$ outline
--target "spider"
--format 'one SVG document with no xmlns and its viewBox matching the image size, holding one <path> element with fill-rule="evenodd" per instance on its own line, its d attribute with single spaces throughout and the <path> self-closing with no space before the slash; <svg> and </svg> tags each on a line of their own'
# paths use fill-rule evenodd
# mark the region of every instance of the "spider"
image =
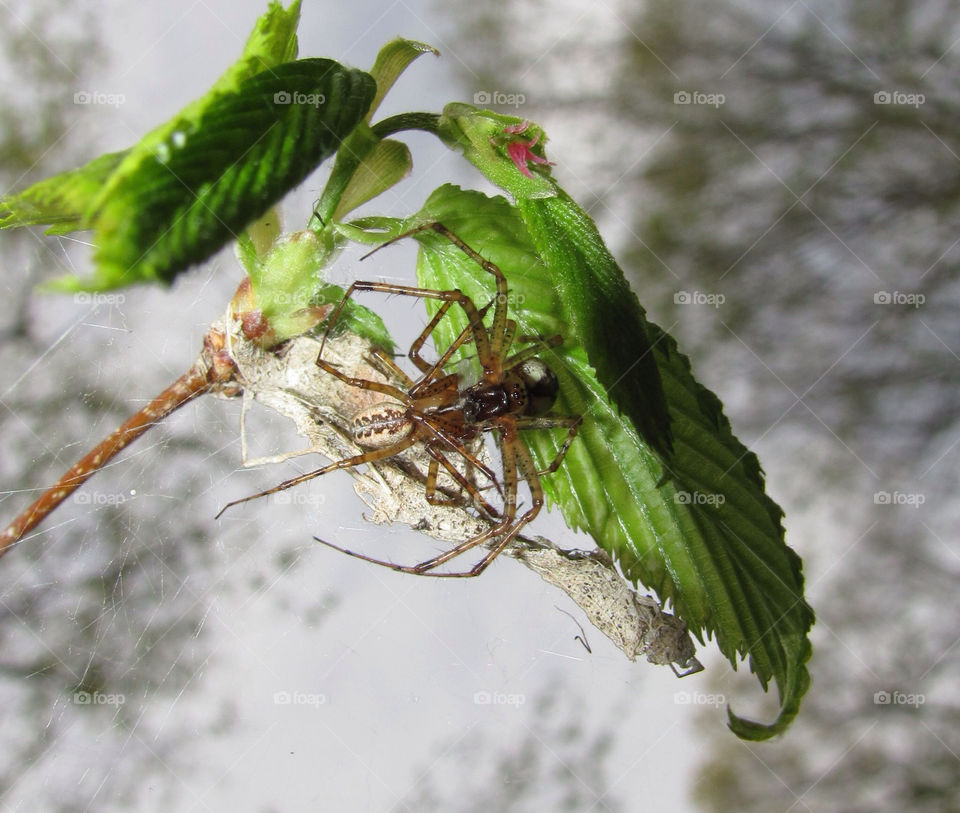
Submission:
<svg viewBox="0 0 960 813">
<path fill-rule="evenodd" d="M 424 497 L 431 505 L 464 505 L 464 490 L 491 522 L 489 529 L 421 563 L 409 567 L 377 559 L 316 539 L 324 544 L 349 555 L 402 572 L 435 577 L 471 577 L 480 575 L 537 515 L 544 504 L 541 477 L 557 470 L 576 435 L 583 417 L 549 414 L 559 391 L 557 375 L 536 354 L 561 344 L 562 337 L 517 336 L 517 322 L 507 318 L 507 281 L 499 267 L 484 258 L 438 221 L 418 226 L 380 245 L 374 252 L 407 237 L 431 230 L 445 237 L 495 278 L 497 296 L 482 309 L 460 290 L 438 290 L 380 282 L 358 281 L 351 284 L 330 316 L 315 364 L 352 387 L 383 393 L 389 400 L 361 410 L 352 421 L 353 441 L 366 451 L 285 481 L 268 490 L 228 503 L 220 513 L 233 505 L 289 488 L 332 471 L 389 459 L 420 443 L 430 459 Z M 384 354 L 378 356 L 402 386 L 349 376 L 323 358 L 325 343 L 346 303 L 357 290 L 441 300 L 441 307 L 410 347 L 408 357 L 421 374 L 415 382 Z M 455 303 L 464 311 L 469 324 L 433 365 L 419 355 L 424 343 Z M 569 432 L 548 468 L 539 471 L 519 434 L 523 430 L 566 428 Z M 446 373 L 444 367 L 456 351 L 471 338 L 483 373 L 478 382 L 463 387 L 460 375 Z M 487 432 L 498 435 L 502 466 L 502 486 L 494 472 L 468 449 Z M 504 498 L 501 512 L 480 496 L 479 489 L 454 464 L 450 455 L 459 456 L 468 468 L 479 471 Z M 434 572 L 435 568 L 484 543 L 490 543 L 488 553 L 468 571 Z M 455 498 L 438 493 L 437 480 L 441 467 L 461 489 Z M 532 500 L 530 507 L 518 516 L 517 491 L 520 480 L 527 482 Z M 482 320 L 493 305 L 492 326 L 485 327 Z M 510 353 L 518 341 L 530 345 Z"/>
</svg>

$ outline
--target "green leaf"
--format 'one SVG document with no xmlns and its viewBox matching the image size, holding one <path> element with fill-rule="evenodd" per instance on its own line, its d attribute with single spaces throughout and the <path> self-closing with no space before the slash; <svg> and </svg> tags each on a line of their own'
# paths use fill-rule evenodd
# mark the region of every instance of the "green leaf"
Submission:
<svg viewBox="0 0 960 813">
<path fill-rule="evenodd" d="M 647 326 L 673 429 L 674 453 L 662 457 L 643 438 L 627 412 L 614 403 L 585 347 L 577 341 L 553 269 L 545 266 L 519 210 L 504 200 L 446 185 L 435 191 L 424 207 L 406 226 L 438 219 L 484 256 L 501 267 L 510 283 L 511 317 L 518 321 L 521 333 L 565 336 L 564 345 L 540 355 L 557 373 L 562 389 L 554 412 L 584 415 L 583 425 L 561 468 L 541 481 L 551 503 L 559 506 L 569 526 L 585 530 L 618 560 L 625 574 L 670 601 L 695 634 L 713 633 L 721 650 L 735 667 L 739 656 L 747 656 L 764 689 L 773 677 L 782 700 L 779 717 L 769 726 L 730 715 L 731 728 L 741 737 L 762 740 L 784 730 L 795 715 L 810 681 L 805 664 L 811 654 L 807 634 L 814 616 L 804 600 L 800 558 L 784 543 L 780 509 L 766 494 L 758 459 L 734 437 L 717 397 L 694 380 L 688 359 L 678 352 L 674 340 L 653 324 Z M 487 302 L 493 291 L 491 276 L 436 233 L 424 233 L 420 240 L 419 283 L 427 288 L 459 288 L 479 302 Z M 537 431 L 523 434 L 539 465 L 545 466 L 553 457 L 564 432 Z M 442 323 L 435 336 L 442 347 L 466 325 L 458 313 Z"/>
<path fill-rule="evenodd" d="M 262 265 L 262 259 L 248 227 L 248 229 L 238 235 L 235 247 L 235 253 L 242 266 L 246 271 L 248 275 L 252 276 L 259 272 Z"/>
<path fill-rule="evenodd" d="M 235 94 L 243 82 L 264 71 L 295 60 L 297 56 L 298 44 L 296 33 L 300 14 L 300 0 L 295 0 L 287 10 L 283 8 L 282 3 L 272 0 L 268 11 L 258 19 L 245 44 L 242 54 L 214 83 L 204 95 L 185 106 L 177 115 L 157 127 L 141 139 L 130 151 L 130 163 L 135 167 L 145 155 L 151 155 L 158 146 L 166 142 L 175 131 L 189 129 L 197 125 L 211 104 L 219 98 Z M 122 171 L 126 171 L 130 168 L 125 165 Z"/>
<path fill-rule="evenodd" d="M 412 164 L 407 148 L 400 149 L 393 141 L 389 147 L 380 147 L 382 137 L 375 134 L 369 125 L 372 115 L 396 80 L 413 60 L 426 52 L 439 53 L 430 46 L 410 40 L 396 39 L 382 47 L 370 72 L 377 84 L 377 92 L 363 123 L 344 142 L 339 150 L 328 182 L 315 209 L 315 216 L 309 225 L 317 231 L 325 231 L 355 208 L 388 188 L 406 176 Z"/>
<path fill-rule="evenodd" d="M 65 234 L 72 231 L 93 228 L 84 215 L 91 203 L 101 191 L 107 180 L 124 158 L 127 152 L 117 152 L 102 155 L 79 168 L 53 176 L 37 183 L 20 193 L 4 199 L 0 203 L 0 228 L 50 224 L 47 234 Z"/>
<path fill-rule="evenodd" d="M 398 78 L 415 59 L 426 53 L 431 53 L 439 57 L 439 51 L 427 44 L 421 42 L 398 38 L 388 43 L 380 49 L 370 73 L 376 81 L 378 90 L 367 117 L 368 124 L 372 119 L 372 115 L 378 108 L 384 97 Z"/>
<path fill-rule="evenodd" d="M 333 230 L 338 238 L 342 238 L 365 245 L 376 246 L 398 235 L 402 230 L 405 221 L 399 218 L 380 216 L 367 216 L 369 217 L 358 218 L 348 223 L 336 223 Z"/>
<path fill-rule="evenodd" d="M 110 191 L 96 217 L 98 250 L 96 276 L 89 282 L 68 278 L 59 284 L 67 290 L 109 288 L 140 281 L 156 280 L 170 282 L 181 269 L 207 258 L 302 180 L 339 146 L 340 141 L 362 120 L 376 89 L 370 76 L 324 59 L 307 59 L 281 65 L 243 81 L 235 93 L 217 97 L 192 128 L 176 130 L 135 166 L 127 160 L 112 178 Z"/>
<path fill-rule="evenodd" d="M 284 9 L 282 3 L 277 0 L 271 0 L 268 11 L 260 17 L 249 35 L 240 59 L 224 73 L 212 88 L 210 92 L 233 91 L 240 82 L 262 71 L 283 63 L 295 60 L 298 54 L 297 30 L 300 16 L 300 0 L 295 0 L 288 9 Z"/>
<path fill-rule="evenodd" d="M 338 222 L 351 211 L 390 188 L 408 175 L 412 168 L 412 159 L 409 149 L 403 142 L 387 139 L 376 143 L 355 169 L 345 190 L 340 198 L 332 219 Z"/>
<path fill-rule="evenodd" d="M 573 338 L 585 348 L 588 358 L 597 371 L 598 377 L 615 404 L 628 415 L 647 443 L 663 455 L 672 450 L 670 418 L 644 310 L 600 236 L 593 221 L 561 188 L 556 197 L 518 200 L 518 207 L 536 248 L 547 265 L 558 290 L 559 303 Z"/>
<path fill-rule="evenodd" d="M 280 214 L 276 207 L 271 207 L 261 216 L 247 225 L 244 233 L 238 236 L 238 240 L 245 236 L 250 238 L 252 248 L 258 257 L 265 255 L 270 248 L 281 235 L 282 226 Z"/>
<path fill-rule="evenodd" d="M 45 224 L 52 224 L 47 234 L 64 234 L 78 230 L 94 228 L 98 209 L 112 192 L 111 178 L 118 174 L 122 177 L 177 131 L 187 132 L 197 124 L 204 110 L 218 97 L 234 92 L 242 81 L 264 70 L 295 58 L 297 49 L 296 29 L 299 19 L 299 0 L 295 2 L 286 10 L 274 0 L 265 15 L 260 18 L 250 35 L 240 58 L 214 84 L 203 97 L 191 103 L 172 119 L 152 131 L 133 148 L 100 156 L 81 167 L 46 179 L 17 194 L 4 199 L 0 205 L 0 228 Z"/>
</svg>

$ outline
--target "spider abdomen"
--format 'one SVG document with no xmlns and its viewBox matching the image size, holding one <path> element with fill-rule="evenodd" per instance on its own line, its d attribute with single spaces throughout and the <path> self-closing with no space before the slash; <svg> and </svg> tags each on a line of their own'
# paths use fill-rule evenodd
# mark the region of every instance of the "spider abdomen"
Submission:
<svg viewBox="0 0 960 813">
<path fill-rule="evenodd" d="M 412 434 L 416 425 L 411 419 L 407 409 L 399 404 L 374 404 L 362 410 L 352 420 L 352 432 L 355 442 L 362 447 L 373 449 L 387 447 Z"/>
</svg>

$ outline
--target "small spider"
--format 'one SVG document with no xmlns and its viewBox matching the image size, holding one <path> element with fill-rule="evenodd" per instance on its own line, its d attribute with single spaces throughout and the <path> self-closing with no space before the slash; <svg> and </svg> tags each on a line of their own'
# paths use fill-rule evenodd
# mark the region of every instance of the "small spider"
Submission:
<svg viewBox="0 0 960 813">
<path fill-rule="evenodd" d="M 493 524 L 487 530 L 424 562 L 409 567 L 384 561 L 317 540 L 344 553 L 403 572 L 440 577 L 470 577 L 479 575 L 540 512 L 544 501 L 540 477 L 558 470 L 583 418 L 548 414 L 558 394 L 558 377 L 536 354 L 563 342 L 559 334 L 545 339 L 517 335 L 517 322 L 507 318 L 507 283 L 502 271 L 475 251 L 442 224 L 434 222 L 416 227 L 384 243 L 374 251 L 429 229 L 447 238 L 496 279 L 496 297 L 482 309 L 460 290 L 437 290 L 379 282 L 357 281 L 351 284 L 329 320 L 315 364 L 351 386 L 382 393 L 391 400 L 364 409 L 353 419 L 352 432 L 355 443 L 367 451 L 293 478 L 263 492 L 229 503 L 218 516 L 231 506 L 292 487 L 332 471 L 388 459 L 419 443 L 430 458 L 425 491 L 426 500 L 432 505 L 464 505 L 464 490 Z M 379 357 L 403 386 L 348 376 L 323 358 L 324 347 L 344 305 L 357 290 L 441 300 L 440 308 L 410 348 L 409 357 L 422 375 L 415 382 L 385 355 Z M 419 351 L 453 304 L 460 305 L 468 320 L 468 325 L 433 365 L 423 359 Z M 539 471 L 518 433 L 524 430 L 566 428 L 569 432 L 550 465 Z M 443 370 L 456 350 L 472 339 L 482 372 L 479 382 L 461 388 L 461 377 Z M 470 447 L 487 432 L 497 433 L 502 461 L 502 481 L 470 451 Z M 478 488 L 455 466 L 450 456 L 459 456 L 467 467 L 480 472 L 503 496 L 503 511 L 497 510 L 481 497 Z M 489 551 L 473 568 L 460 572 L 432 572 L 436 567 L 483 543 L 489 543 Z M 438 494 L 437 479 L 441 467 L 460 487 L 459 499 Z M 517 516 L 517 491 L 520 480 L 527 482 L 532 500 L 529 509 Z M 492 326 L 485 327 L 482 320 L 493 304 Z M 511 354 L 511 348 L 519 341 L 530 345 Z"/>
</svg>

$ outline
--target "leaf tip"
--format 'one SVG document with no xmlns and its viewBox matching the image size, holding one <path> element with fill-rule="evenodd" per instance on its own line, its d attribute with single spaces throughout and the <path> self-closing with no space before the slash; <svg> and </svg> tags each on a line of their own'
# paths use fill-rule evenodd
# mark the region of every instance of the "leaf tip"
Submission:
<svg viewBox="0 0 960 813">
<path fill-rule="evenodd" d="M 804 638 L 795 664 L 788 671 L 787 679 L 781 687 L 778 683 L 781 704 L 779 714 L 773 722 L 766 724 L 740 717 L 728 706 L 728 726 L 738 738 L 751 741 L 764 741 L 785 732 L 799 712 L 801 701 L 810 686 L 810 676 L 806 666 L 812 654 L 812 646 L 807 638 Z"/>
</svg>

